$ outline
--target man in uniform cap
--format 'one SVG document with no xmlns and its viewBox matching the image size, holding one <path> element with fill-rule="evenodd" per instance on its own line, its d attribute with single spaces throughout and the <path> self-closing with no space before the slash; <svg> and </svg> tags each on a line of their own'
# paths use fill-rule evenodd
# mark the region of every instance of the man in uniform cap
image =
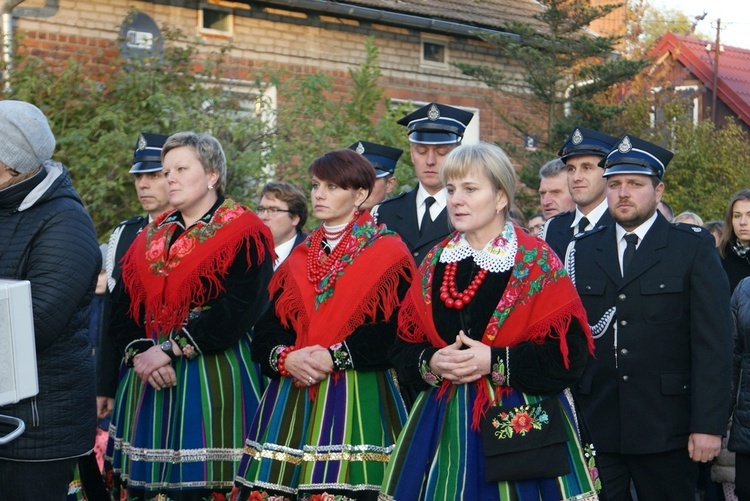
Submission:
<svg viewBox="0 0 750 501">
<path fill-rule="evenodd" d="M 558 154 L 566 166 L 567 187 L 575 204 L 574 210 L 557 214 L 546 223 L 542 233 L 543 237 L 558 256 L 563 257 L 570 242 L 576 234 L 592 229 L 597 226 L 611 223 L 612 219 L 608 211 L 606 195 L 606 180 L 603 176 L 603 169 L 598 164 L 609 152 L 618 141 L 616 137 L 582 127 L 575 127 L 566 140 Z"/>
<path fill-rule="evenodd" d="M 394 188 L 396 183 L 394 172 L 398 161 L 404 150 L 365 141 L 359 141 L 349 146 L 349 149 L 353 150 L 365 157 L 371 163 L 375 169 L 376 177 L 372 192 L 362 205 L 362 208 L 370 210 L 376 205 L 384 201 Z"/>
<path fill-rule="evenodd" d="M 661 179 L 673 153 L 634 136 L 627 134 L 601 162 L 607 182 L 607 197 L 614 224 L 600 226 L 575 238 L 567 253 L 568 268 L 584 303 L 597 347 L 574 390 L 597 449 L 597 464 L 603 483 L 603 493 L 608 501 L 630 499 L 629 486 L 632 480 L 639 499 L 682 500 L 694 498 L 699 462 L 710 462 L 719 452 L 731 405 L 732 357 L 733 345 L 728 283 L 710 234 L 700 227 L 670 224 L 656 209 L 664 188 Z"/>
<path fill-rule="evenodd" d="M 439 170 L 446 155 L 461 143 L 465 130 L 474 115 L 470 112 L 453 107 L 436 103 L 431 103 L 400 119 L 398 123 L 407 127 L 410 143 L 410 152 L 419 184 L 415 189 L 386 201 L 372 210 L 378 223 L 384 223 L 390 229 L 400 235 L 412 253 L 418 266 L 431 248 L 450 233 L 446 210 L 446 194 L 439 177 Z"/>
<path fill-rule="evenodd" d="M 146 214 L 133 217 L 118 224 L 112 232 L 108 244 L 108 252 L 105 265 L 107 276 L 107 295 L 112 294 L 121 276 L 120 262 L 140 231 L 150 222 L 171 208 L 169 204 L 167 185 L 162 171 L 161 154 L 162 148 L 168 136 L 158 134 L 140 133 L 136 142 L 132 165 L 129 172 L 134 175 L 134 185 L 140 203 Z M 109 304 L 105 309 L 102 334 L 97 357 L 97 409 L 99 418 L 103 419 L 111 413 L 118 381 L 117 377 L 122 354 L 117 352 L 107 334 L 110 319 Z"/>
</svg>

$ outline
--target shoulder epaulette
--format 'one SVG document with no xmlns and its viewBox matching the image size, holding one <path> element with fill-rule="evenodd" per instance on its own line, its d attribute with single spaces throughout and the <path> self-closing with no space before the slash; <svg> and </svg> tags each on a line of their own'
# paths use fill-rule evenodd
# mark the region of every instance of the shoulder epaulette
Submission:
<svg viewBox="0 0 750 501">
<path fill-rule="evenodd" d="M 590 230 L 574 235 L 573 239 L 575 240 L 579 240 L 581 239 L 600 232 L 606 229 L 608 225 L 601 224 L 603 225 L 598 225 Z"/>
<path fill-rule="evenodd" d="M 138 215 L 140 216 L 135 216 L 131 218 L 120 222 L 117 226 L 123 226 L 135 224 L 142 224 L 145 219 L 147 219 L 142 215 Z"/>
<path fill-rule="evenodd" d="M 572 213 L 574 211 L 566 210 L 568 211 L 564 211 L 560 212 L 549 218 L 549 220 L 557 219 Z"/>
<path fill-rule="evenodd" d="M 709 231 L 699 226 L 693 224 L 677 222 L 678 223 L 671 223 L 671 226 L 676 229 L 692 234 L 697 235 L 701 235 Z"/>
<path fill-rule="evenodd" d="M 411 192 L 407 191 L 400 193 L 400 194 L 382 201 L 379 205 L 383 205 L 390 202 L 401 199 L 409 193 Z"/>
</svg>

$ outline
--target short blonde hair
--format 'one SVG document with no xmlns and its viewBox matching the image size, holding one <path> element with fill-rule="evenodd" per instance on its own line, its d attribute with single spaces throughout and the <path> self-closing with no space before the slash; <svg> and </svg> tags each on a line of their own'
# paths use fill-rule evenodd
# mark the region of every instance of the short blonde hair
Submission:
<svg viewBox="0 0 750 501">
<path fill-rule="evenodd" d="M 168 152 L 174 149 L 185 146 L 192 148 L 205 171 L 208 174 L 215 172 L 219 174 L 219 180 L 216 189 L 217 194 L 222 195 L 225 193 L 227 180 L 227 167 L 226 158 L 222 147 L 219 141 L 212 135 L 205 133 L 198 133 L 191 131 L 183 131 L 171 135 L 166 141 L 162 149 L 161 156 L 162 163 Z"/>
<path fill-rule="evenodd" d="M 510 209 L 514 203 L 516 184 L 517 180 L 515 170 L 510 160 L 504 151 L 496 145 L 484 142 L 471 145 L 460 145 L 450 152 L 445 158 L 440 170 L 440 181 L 445 185 L 448 180 L 464 178 L 471 173 L 478 173 L 489 179 L 496 190 L 502 192 L 506 195 L 508 202 L 504 210 L 504 216 L 507 218 Z"/>
</svg>

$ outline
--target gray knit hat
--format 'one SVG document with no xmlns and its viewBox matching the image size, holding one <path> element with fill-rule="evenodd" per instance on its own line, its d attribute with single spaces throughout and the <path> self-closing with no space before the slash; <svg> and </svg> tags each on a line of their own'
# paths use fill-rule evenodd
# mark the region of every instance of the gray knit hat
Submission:
<svg viewBox="0 0 750 501">
<path fill-rule="evenodd" d="M 0 161 L 13 170 L 20 173 L 26 173 L 38 167 L 51 158 L 55 147 L 55 138 L 45 116 L 41 110 L 30 103 L 13 100 L 2 100 L 0 104 Z"/>
</svg>

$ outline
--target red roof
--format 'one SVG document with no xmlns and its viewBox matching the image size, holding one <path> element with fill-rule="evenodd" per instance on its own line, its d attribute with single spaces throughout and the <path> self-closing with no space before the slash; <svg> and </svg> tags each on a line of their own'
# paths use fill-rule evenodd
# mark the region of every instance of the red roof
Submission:
<svg viewBox="0 0 750 501">
<path fill-rule="evenodd" d="M 750 50 L 729 46 L 722 44 L 724 51 L 720 53 L 719 60 L 718 90 L 717 98 L 727 105 L 745 123 L 750 125 Z M 660 57 L 668 52 L 702 82 L 706 88 L 713 89 L 714 74 L 715 52 L 706 50 L 706 46 L 711 42 L 667 32 L 654 49 L 655 54 Z"/>
</svg>

